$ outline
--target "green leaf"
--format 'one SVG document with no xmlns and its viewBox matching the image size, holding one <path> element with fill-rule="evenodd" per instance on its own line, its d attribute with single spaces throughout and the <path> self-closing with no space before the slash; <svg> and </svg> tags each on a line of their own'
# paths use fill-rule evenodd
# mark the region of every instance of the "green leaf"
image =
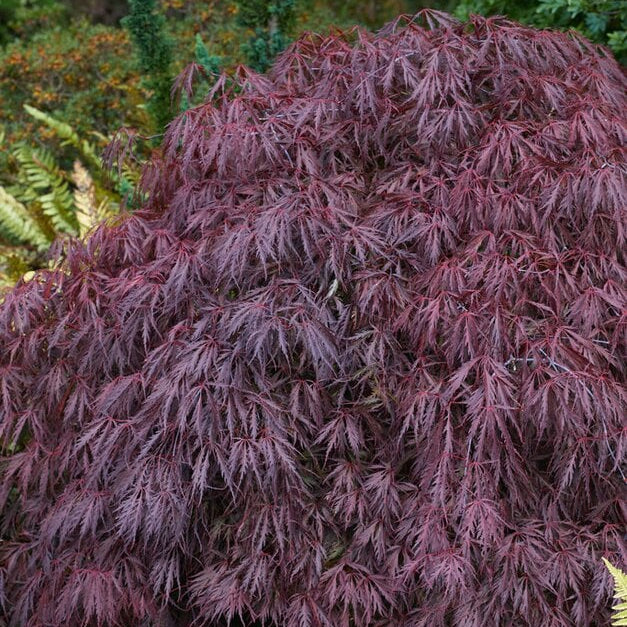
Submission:
<svg viewBox="0 0 627 627">
<path fill-rule="evenodd" d="M 615 627 L 623 627 L 627 626 L 627 575 L 621 570 L 614 566 L 606 559 L 602 558 L 608 570 L 614 579 L 615 590 L 614 597 L 620 602 L 613 606 L 614 614 L 612 618 L 612 625 Z"/>
</svg>

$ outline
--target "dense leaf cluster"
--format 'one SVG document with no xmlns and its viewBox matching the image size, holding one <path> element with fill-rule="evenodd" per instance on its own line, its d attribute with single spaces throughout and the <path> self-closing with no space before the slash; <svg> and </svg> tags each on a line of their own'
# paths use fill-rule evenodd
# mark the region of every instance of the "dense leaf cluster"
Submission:
<svg viewBox="0 0 627 627">
<path fill-rule="evenodd" d="M 509 22 L 476 18 L 463 25 L 444 14 L 425 11 L 412 20 L 390 24 L 375 37 L 360 30 L 325 38 L 307 34 L 280 56 L 266 77 L 241 68 L 230 78 L 220 76 L 204 104 L 188 110 L 170 125 L 161 156 L 144 171 L 143 186 L 150 199 L 141 211 L 68 251 L 66 264 L 10 291 L 0 310 L 0 404 L 3 608 L 8 625 L 217 625 L 230 618 L 285 627 L 426 627 L 503 625 L 571 627 L 607 624 L 612 584 L 600 558 L 621 564 L 625 558 L 620 502 L 624 396 L 625 284 L 624 77 L 614 60 L 579 36 L 533 30 Z"/>
<path fill-rule="evenodd" d="M 289 39 L 287 34 L 292 27 L 295 20 L 295 0 L 239 0 L 237 4 L 238 10 L 237 18 L 239 23 L 251 30 L 253 34 L 243 46 L 248 66 L 257 71 L 263 71 L 267 70 L 275 56 L 287 46 Z"/>
<path fill-rule="evenodd" d="M 621 0 L 528 0 L 524 2 L 511 2 L 507 0 L 462 0 L 454 7 L 456 16 L 464 18 L 473 13 L 488 15 L 501 14 L 535 27 L 546 28 L 575 29 L 593 41 L 608 46 L 619 61 L 624 65 L 627 61 L 627 13 Z"/>
</svg>

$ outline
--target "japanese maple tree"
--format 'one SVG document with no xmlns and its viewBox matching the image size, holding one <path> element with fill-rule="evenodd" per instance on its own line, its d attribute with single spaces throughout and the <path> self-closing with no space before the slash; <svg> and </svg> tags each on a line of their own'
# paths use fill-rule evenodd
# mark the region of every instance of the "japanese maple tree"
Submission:
<svg viewBox="0 0 627 627">
<path fill-rule="evenodd" d="M 476 18 L 463 25 L 444 13 L 425 11 L 389 25 L 375 35 L 358 30 L 323 37 L 307 33 L 278 58 L 266 76 L 244 69 L 218 79 L 204 102 L 171 122 L 161 152 L 143 173 L 144 208 L 116 225 L 100 228 L 86 243 L 69 246 L 63 264 L 8 292 L 0 309 L 1 560 L 3 613 L 9 626 L 254 625 L 285 627 L 601 626 L 609 620 L 612 586 L 601 557 L 621 567 L 626 559 L 622 505 L 625 395 L 625 76 L 609 53 L 577 35 L 533 30 L 505 20 Z"/>
</svg>

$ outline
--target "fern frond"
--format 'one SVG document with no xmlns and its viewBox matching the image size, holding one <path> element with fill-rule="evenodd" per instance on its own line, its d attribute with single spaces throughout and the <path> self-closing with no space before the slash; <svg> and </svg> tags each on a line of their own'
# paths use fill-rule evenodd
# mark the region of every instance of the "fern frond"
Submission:
<svg viewBox="0 0 627 627">
<path fill-rule="evenodd" d="M 79 226 L 79 231 L 80 237 L 83 237 L 96 225 L 119 212 L 119 206 L 115 202 L 106 196 L 100 200 L 98 200 L 97 188 L 91 175 L 81 162 L 76 160 L 73 167 L 72 178 L 75 186 L 74 195 L 74 200 L 76 216 Z"/>
<path fill-rule="evenodd" d="M 120 210 L 119 204 L 109 199 L 103 199 L 100 203 L 97 210 L 98 220 L 100 222 L 108 220 L 113 217 L 119 214 Z"/>
<path fill-rule="evenodd" d="M 68 124 L 58 120 L 46 113 L 38 109 L 27 104 L 24 104 L 25 111 L 34 118 L 44 123 L 50 128 L 63 140 L 64 145 L 71 145 L 78 149 L 86 160 L 97 167 L 101 168 L 101 161 L 93 144 L 81 138 L 75 130 Z"/>
<path fill-rule="evenodd" d="M 21 168 L 19 175 L 21 179 L 30 189 L 23 190 L 23 200 L 40 202 L 43 213 L 50 219 L 55 230 L 74 235 L 78 234 L 78 222 L 74 213 L 74 208 L 72 196 L 69 190 L 67 176 L 58 166 L 53 155 L 45 149 L 35 149 L 23 144 L 14 147 L 13 153 Z"/>
<path fill-rule="evenodd" d="M 76 210 L 76 216 L 79 226 L 79 234 L 82 237 L 93 227 L 97 220 L 98 203 L 93 179 L 87 170 L 77 159 L 73 166 L 72 178 L 75 185 L 73 196 Z"/>
<path fill-rule="evenodd" d="M 615 627 L 623 627 L 627 626 L 627 574 L 618 568 L 614 566 L 606 559 L 602 558 L 606 566 L 613 578 L 615 587 L 614 597 L 619 602 L 613 606 L 614 614 L 612 618 L 612 625 Z"/>
<path fill-rule="evenodd" d="M 110 176 L 116 184 L 116 191 L 123 196 L 136 187 L 140 175 L 139 170 L 124 166 L 123 172 L 119 174 L 106 172 L 101 159 L 94 144 L 80 137 L 76 131 L 68 124 L 60 121 L 32 106 L 25 104 L 24 108 L 26 112 L 36 119 L 44 123 L 55 132 L 63 141 L 63 145 L 71 145 L 78 149 L 84 159 L 92 169 L 92 173 L 97 180 L 102 180 Z M 100 133 L 92 130 L 91 135 L 107 143 L 108 139 Z"/>
<path fill-rule="evenodd" d="M 4 237 L 9 241 L 31 245 L 40 250 L 48 247 L 50 243 L 49 239 L 29 213 L 25 205 L 18 200 L 4 188 L 0 185 L 0 237 Z"/>
<path fill-rule="evenodd" d="M 131 167 L 125 162 L 122 166 L 122 178 L 134 187 L 138 184 L 140 179 L 141 173 L 141 169 L 136 167 L 135 168 Z"/>
</svg>

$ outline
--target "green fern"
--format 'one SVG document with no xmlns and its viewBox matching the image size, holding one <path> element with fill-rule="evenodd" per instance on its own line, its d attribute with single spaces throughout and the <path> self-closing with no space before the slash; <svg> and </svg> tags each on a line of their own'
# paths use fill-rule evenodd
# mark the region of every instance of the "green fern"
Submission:
<svg viewBox="0 0 627 627">
<path fill-rule="evenodd" d="M 4 188 L 0 185 L 0 240 L 4 239 L 13 244 L 25 243 L 39 250 L 45 250 L 51 242 L 44 232 L 30 213 L 25 205 L 18 200 Z"/>
<path fill-rule="evenodd" d="M 614 614 L 612 618 L 612 625 L 615 627 L 623 627 L 627 626 L 627 574 L 618 568 L 612 565 L 607 559 L 603 558 L 604 563 L 614 579 L 615 590 L 614 597 L 619 602 L 613 606 Z"/>
<path fill-rule="evenodd" d="M 97 169 L 101 168 L 101 162 L 94 145 L 88 141 L 79 137 L 75 130 L 68 124 L 58 120 L 46 113 L 38 109 L 27 104 L 24 104 L 25 111 L 34 118 L 42 122 L 54 131 L 62 141 L 62 145 L 70 145 L 78 149 L 84 159 Z"/>
<path fill-rule="evenodd" d="M 71 155 L 62 154 L 62 159 L 73 159 L 73 169 L 69 172 L 65 170 L 52 152 L 43 146 L 34 147 L 22 142 L 5 151 L 12 156 L 11 169 L 0 174 L 7 180 L 0 187 L 0 287 L 12 285 L 19 278 L 28 279 L 35 269 L 48 265 L 45 254 L 54 240 L 61 236 L 84 237 L 99 223 L 119 213 L 121 200 L 125 195 L 133 192 L 139 178 L 139 169 L 124 164 L 121 174 L 107 172 L 98 156 L 98 145 L 81 138 L 70 125 L 59 121 L 48 114 L 26 105 L 25 109 L 33 117 L 54 131 L 64 147 L 72 147 Z M 93 133 L 100 145 L 106 143 L 107 138 Z M 0 126 L 0 146 L 5 138 Z"/>
<path fill-rule="evenodd" d="M 27 113 L 50 128 L 62 141 L 62 146 L 71 146 L 75 148 L 87 164 L 98 187 L 103 190 L 106 179 L 113 181 L 117 195 L 124 197 L 136 184 L 139 178 L 139 171 L 133 171 L 125 167 L 121 175 L 116 172 L 109 172 L 105 170 L 97 148 L 93 143 L 81 138 L 71 126 L 32 106 L 25 104 L 24 108 Z M 106 145 L 110 139 L 93 130 L 92 135 Z"/>
<path fill-rule="evenodd" d="M 40 203 L 42 211 L 49 219 L 55 231 L 77 236 L 79 231 L 78 224 L 74 211 L 72 195 L 70 191 L 68 177 L 60 168 L 51 152 L 43 148 L 33 148 L 24 144 L 19 144 L 11 151 L 20 167 L 18 174 L 19 187 L 15 187 L 14 195 L 24 203 Z"/>
</svg>

